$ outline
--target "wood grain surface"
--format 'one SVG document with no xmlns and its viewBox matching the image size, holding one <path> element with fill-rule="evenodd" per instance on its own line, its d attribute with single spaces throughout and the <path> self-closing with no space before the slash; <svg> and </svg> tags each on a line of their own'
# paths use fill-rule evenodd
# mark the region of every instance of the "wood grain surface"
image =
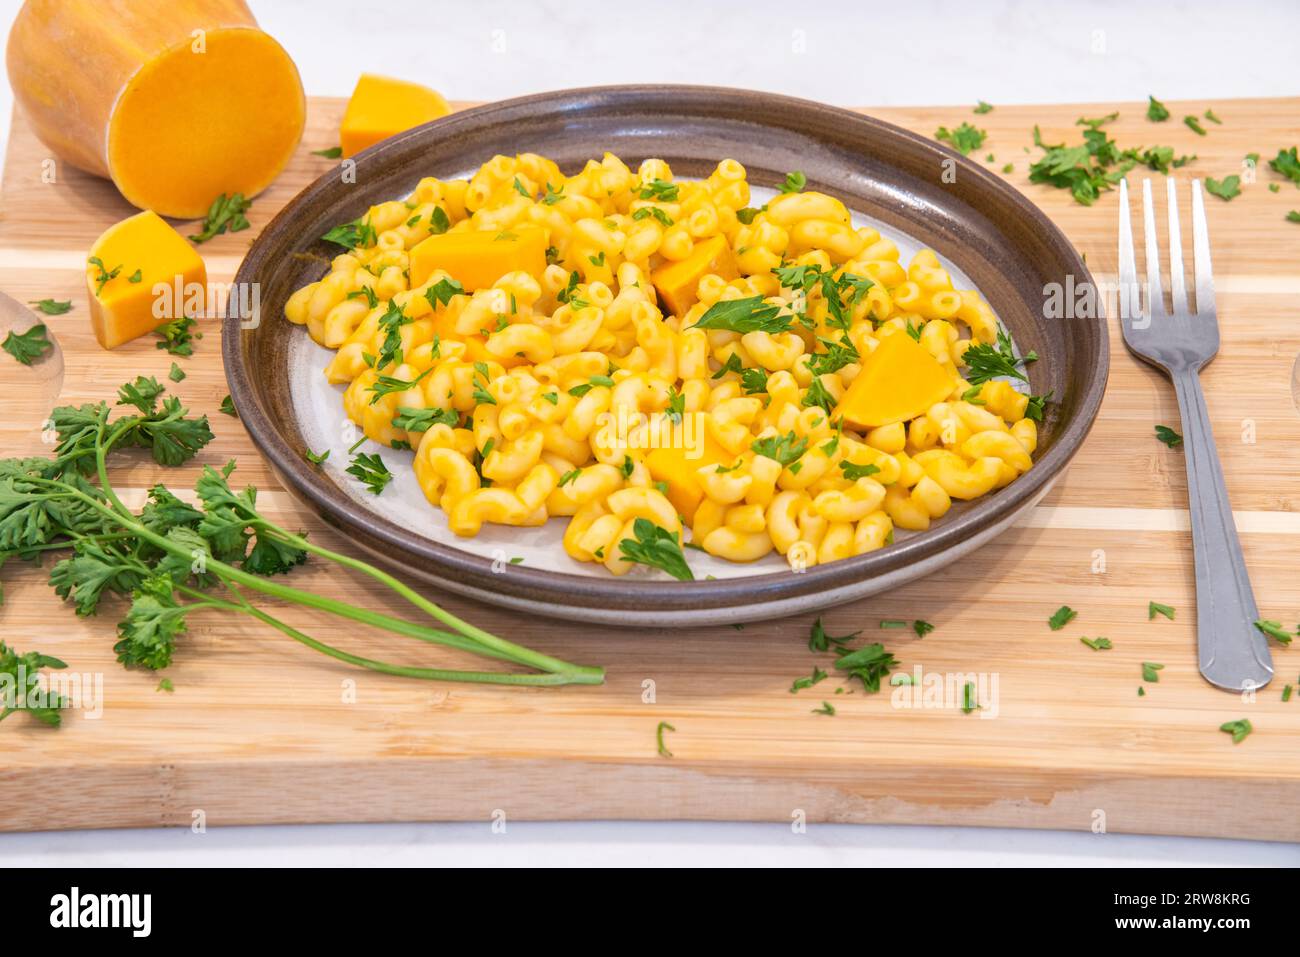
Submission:
<svg viewBox="0 0 1300 957">
<path fill-rule="evenodd" d="M 1196 672 L 1194 600 L 1182 454 L 1155 441 L 1154 424 L 1179 425 L 1168 382 L 1126 354 L 1115 327 L 1110 389 L 1095 429 L 1066 476 L 1025 522 L 965 562 L 889 594 L 828 612 L 828 631 L 877 634 L 911 672 L 979 678 L 983 711 L 904 706 L 895 692 L 835 694 L 836 678 L 792 695 L 791 681 L 828 662 L 805 647 L 811 617 L 711 629 L 606 628 L 540 621 L 428 591 L 451 610 L 507 637 L 574 661 L 607 666 L 605 686 L 538 690 L 428 684 L 356 671 L 312 653 L 251 620 L 196 616 L 169 672 L 175 693 L 158 692 L 158 674 L 125 671 L 113 660 L 114 612 L 79 620 L 48 588 L 43 570 L 14 562 L 5 568 L 0 634 L 9 644 L 62 657 L 76 673 L 102 677 L 102 714 L 71 712 L 56 732 L 16 715 L 0 726 L 0 829 L 340 821 L 547 819 L 746 819 L 990 825 L 1300 840 L 1300 694 L 1283 703 L 1282 686 L 1300 683 L 1300 651 L 1273 646 L 1278 678 L 1250 700 L 1211 688 Z M 1208 197 L 1223 347 L 1203 382 L 1261 612 L 1292 627 L 1300 617 L 1300 420 L 1291 370 L 1300 349 L 1300 226 L 1284 219 L 1300 202 L 1298 189 L 1265 167 L 1232 203 Z M 1300 140 L 1300 99 L 1170 103 L 1172 122 L 1150 124 L 1142 104 L 1006 107 L 975 117 L 968 106 L 868 110 L 924 134 L 968 120 L 989 131 L 984 154 L 1068 233 L 1102 280 L 1115 273 L 1115 193 L 1085 209 L 1061 191 L 1027 183 L 1032 125 L 1050 142 L 1078 138 L 1075 118 L 1122 111 L 1110 130 L 1121 146 L 1168 144 L 1199 157 L 1180 177 L 1240 175 L 1246 153 L 1270 157 Z M 66 372 L 59 403 L 99 401 L 137 373 L 165 377 L 173 360 L 147 338 L 106 354 L 90 335 L 82 269 L 88 246 L 105 227 L 133 211 L 108 184 L 61 165 L 48 183 L 47 153 L 15 116 L 0 197 L 0 288 L 19 300 L 72 298 L 72 312 L 46 320 L 63 347 Z M 226 390 L 214 321 L 173 391 L 211 418 L 217 438 L 191 466 L 173 471 L 128 459 L 115 474 L 137 496 L 156 480 L 187 488 L 200 465 L 238 459 L 238 477 L 262 487 L 267 514 L 343 551 L 349 546 L 277 487 L 237 421 L 217 412 Z M 335 145 L 343 101 L 312 99 L 306 138 L 287 171 L 252 207 L 253 230 L 219 237 L 202 247 L 212 280 L 229 280 L 256 231 L 299 189 L 332 166 L 309 151 Z M 295 610 L 286 616 L 306 631 L 355 651 L 417 664 L 462 664 L 458 655 L 373 635 Z M 361 603 L 388 603 L 381 591 L 316 563 L 295 573 L 296 583 Z M 38 429 L 7 408 L 0 416 L 2 455 L 48 452 Z M 1177 120 L 1211 107 L 1224 122 L 1200 138 Z M 878 622 L 918 617 L 937 626 L 922 640 Z M 1236 746 L 1219 724 L 1249 717 L 1256 731 Z M 1069 628 L 1051 632 L 1046 619 L 1062 603 L 1080 611 Z M 1176 621 L 1146 620 L 1150 599 L 1176 606 Z M 656 726 L 669 721 L 671 759 L 656 754 Z M 1159 683 L 1142 683 L 1142 661 L 1163 662 Z M 1109 636 L 1113 650 L 1092 652 L 1079 637 Z M 833 718 L 812 713 L 826 699 L 836 706 Z"/>
</svg>

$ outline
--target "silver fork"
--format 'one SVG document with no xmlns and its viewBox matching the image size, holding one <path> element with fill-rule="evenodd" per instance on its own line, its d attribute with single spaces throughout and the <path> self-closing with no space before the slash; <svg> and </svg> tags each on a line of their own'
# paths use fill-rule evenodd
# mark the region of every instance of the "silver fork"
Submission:
<svg viewBox="0 0 1300 957">
<path fill-rule="evenodd" d="M 1238 537 L 1198 373 L 1218 353 L 1219 339 L 1207 226 L 1200 180 L 1192 180 L 1192 203 L 1196 312 L 1189 307 L 1182 263 L 1182 250 L 1175 180 L 1168 179 L 1169 252 L 1172 311 L 1165 309 L 1150 179 L 1143 181 L 1143 208 L 1148 292 L 1145 311 L 1139 307 L 1138 283 L 1126 179 L 1120 182 L 1119 260 L 1121 324 L 1125 343 L 1135 355 L 1166 372 L 1173 381 L 1180 412 L 1187 475 L 1197 594 L 1197 640 L 1200 672 L 1210 683 L 1230 691 L 1264 687 L 1274 674 L 1266 636 L 1254 626 L 1258 613 Z"/>
</svg>

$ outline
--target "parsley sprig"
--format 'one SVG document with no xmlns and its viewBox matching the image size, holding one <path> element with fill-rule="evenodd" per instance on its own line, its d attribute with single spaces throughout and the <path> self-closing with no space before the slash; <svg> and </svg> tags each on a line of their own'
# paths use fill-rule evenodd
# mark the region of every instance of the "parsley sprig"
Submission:
<svg viewBox="0 0 1300 957">
<path fill-rule="evenodd" d="M 620 556 L 623 560 L 660 569 L 678 580 L 685 581 L 694 580 L 694 575 L 685 560 L 678 534 L 667 530 L 645 518 L 638 517 L 633 524 L 634 539 L 623 539 L 619 541 Z"/>
<path fill-rule="evenodd" d="M 53 349 L 53 343 L 48 339 L 46 326 L 42 323 L 36 323 L 23 332 L 10 331 L 0 346 L 21 364 L 29 366 Z"/>
<path fill-rule="evenodd" d="M 116 655 L 123 665 L 157 670 L 168 666 L 179 651 L 192 614 L 247 614 L 313 650 L 357 667 L 408 678 L 522 685 L 599 684 L 604 670 L 571 664 L 499 638 L 456 617 L 387 572 L 351 556 L 336 553 L 273 522 L 258 510 L 256 488 L 234 489 L 230 483 L 234 462 L 219 470 L 205 465 L 194 487 L 196 504 L 188 503 L 162 485 L 153 486 L 141 511 L 129 509 L 112 487 L 109 460 L 120 448 L 147 447 L 159 463 L 172 466 L 188 462 L 213 439 L 205 417 L 192 417 L 176 397 L 166 397 L 156 380 L 141 378 L 122 386 L 118 404 L 131 410 L 115 416 L 108 402 L 55 408 L 50 419 L 58 441 L 52 458 L 0 458 L 0 561 L 62 550 L 68 554 L 50 568 L 50 585 L 84 617 L 104 612 L 119 601 L 126 604 L 117 627 Z M 314 638 L 274 616 L 274 605 L 303 605 L 351 622 L 469 653 L 529 670 L 455 670 L 409 666 L 362 657 Z M 370 579 L 435 622 L 407 619 L 271 580 L 305 562 L 310 555 Z M 253 600 L 260 596 L 275 604 L 262 607 Z M 0 668 L 10 659 L 0 652 Z"/>
</svg>

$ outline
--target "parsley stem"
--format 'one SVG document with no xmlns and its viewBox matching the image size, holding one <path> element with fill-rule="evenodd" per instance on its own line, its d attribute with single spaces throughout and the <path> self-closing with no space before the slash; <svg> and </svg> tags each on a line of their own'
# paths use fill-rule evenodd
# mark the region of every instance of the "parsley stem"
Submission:
<svg viewBox="0 0 1300 957">
<path fill-rule="evenodd" d="M 531 667 L 561 677 L 556 683 L 601 684 L 604 679 L 604 669 L 572 664 L 512 643 L 472 626 L 427 600 L 392 576 L 364 562 L 330 551 L 291 534 L 258 516 L 249 523 L 268 527 L 271 531 L 325 557 L 373 577 L 433 616 L 457 629 L 461 634 L 455 635 L 375 612 L 321 595 L 273 582 L 212 558 L 207 561 L 208 571 L 222 578 L 275 598 L 279 598 L 403 635 Z M 106 504 L 78 489 L 70 489 L 50 480 L 38 479 L 32 480 L 59 488 L 61 494 L 71 494 L 112 519 L 129 531 L 178 557 L 191 558 L 189 549 L 141 524 L 115 493 L 108 479 L 106 457 L 108 450 L 124 430 L 121 425 L 105 439 L 103 431 L 105 420 L 102 416 L 95 444 L 96 464 L 102 490 L 113 506 Z"/>
<path fill-rule="evenodd" d="M 602 669 L 585 666 L 576 666 L 522 647 L 476 627 L 428 600 L 393 576 L 370 564 L 327 549 L 304 538 L 290 533 L 268 521 L 262 520 L 255 523 L 270 530 L 296 546 L 360 572 L 384 584 L 418 608 L 487 648 L 497 651 L 500 657 L 550 672 L 577 671 L 592 674 L 604 674 Z"/>
<path fill-rule="evenodd" d="M 239 604 L 216 599 L 188 586 L 177 586 L 178 591 L 202 599 L 187 607 L 211 607 L 248 614 L 314 650 L 348 664 L 385 674 L 416 679 L 532 686 L 552 686 L 570 683 L 569 676 L 563 673 L 523 674 L 421 668 L 393 664 L 352 654 L 315 639 L 244 600 L 241 594 Z"/>
</svg>

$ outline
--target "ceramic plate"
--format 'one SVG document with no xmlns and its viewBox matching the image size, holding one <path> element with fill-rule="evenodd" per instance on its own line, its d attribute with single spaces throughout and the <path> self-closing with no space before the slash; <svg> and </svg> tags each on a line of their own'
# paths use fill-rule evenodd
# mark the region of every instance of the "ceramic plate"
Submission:
<svg viewBox="0 0 1300 957">
<path fill-rule="evenodd" d="M 639 86 L 560 91 L 467 110 L 392 138 L 356 156 L 355 184 L 331 171 L 292 200 L 260 235 L 242 264 L 235 282 L 260 284 L 261 320 L 251 329 L 227 317 L 222 346 L 232 396 L 243 423 L 286 487 L 372 554 L 416 576 L 489 602 L 545 615 L 594 622 L 625 623 L 630 613 L 653 613 L 656 624 L 740 622 L 829 607 L 924 575 L 989 541 L 1041 498 L 1078 448 L 1094 419 L 1105 385 L 1109 354 L 1103 322 L 1045 320 L 1042 305 L 1049 283 L 1092 282 L 1086 266 L 1065 237 L 1024 197 L 992 174 L 934 142 L 880 121 L 829 106 L 769 94 L 699 87 Z M 288 294 L 323 275 L 337 247 L 317 239 L 332 226 L 361 216 L 371 204 L 407 195 L 422 176 L 464 176 L 498 153 L 538 152 L 571 173 L 609 149 L 634 166 L 650 155 L 667 160 L 678 177 L 706 176 L 723 156 L 745 165 L 757 205 L 795 168 L 807 174 L 808 187 L 838 196 L 852 211 L 857 225 L 871 225 L 896 242 L 905 260 L 922 247 L 934 248 L 960 288 L 979 288 L 1021 349 L 1042 357 L 1028 368 L 1033 393 L 1055 392 L 1032 469 L 1008 487 L 971 503 L 959 503 L 927 533 L 900 533 L 893 547 L 794 574 L 780 555 L 742 566 L 687 551 L 697 582 L 677 582 L 647 568 L 617 579 L 601 567 L 572 561 L 559 546 L 566 518 L 528 529 L 489 526 L 474 540 L 451 535 L 444 514 L 423 500 L 405 453 L 367 442 L 360 450 L 381 453 L 395 477 L 382 496 L 373 496 L 343 471 L 354 437 L 341 407 L 341 387 L 328 385 L 321 372 L 333 354 L 282 318 Z M 306 464 L 303 452 L 332 450 L 323 470 Z"/>
</svg>

